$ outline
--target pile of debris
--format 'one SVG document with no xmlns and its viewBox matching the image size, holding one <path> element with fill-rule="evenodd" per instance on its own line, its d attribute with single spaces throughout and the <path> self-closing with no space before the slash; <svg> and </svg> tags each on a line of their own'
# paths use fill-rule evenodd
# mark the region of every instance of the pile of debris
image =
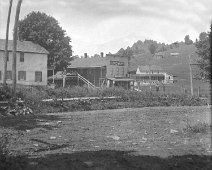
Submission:
<svg viewBox="0 0 212 170">
<path fill-rule="evenodd" d="M 26 107 L 26 104 L 19 98 L 17 99 L 11 99 L 10 101 L 6 102 L 3 103 L 2 106 L 0 104 L 0 114 L 3 116 L 11 116 L 26 115 L 33 114 L 32 108 L 31 110 L 27 105 Z"/>
</svg>

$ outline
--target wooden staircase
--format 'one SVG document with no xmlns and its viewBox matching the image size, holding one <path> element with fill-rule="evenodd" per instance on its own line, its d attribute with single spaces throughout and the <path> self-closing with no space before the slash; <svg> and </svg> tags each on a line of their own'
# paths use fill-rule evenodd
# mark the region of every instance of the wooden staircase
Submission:
<svg viewBox="0 0 212 170">
<path fill-rule="evenodd" d="M 88 87 L 95 88 L 99 88 L 97 87 L 92 83 L 81 75 L 79 73 L 75 72 L 76 73 L 70 73 L 66 74 L 66 77 L 75 77 L 80 80 L 84 82 L 82 83 L 85 83 Z"/>
</svg>

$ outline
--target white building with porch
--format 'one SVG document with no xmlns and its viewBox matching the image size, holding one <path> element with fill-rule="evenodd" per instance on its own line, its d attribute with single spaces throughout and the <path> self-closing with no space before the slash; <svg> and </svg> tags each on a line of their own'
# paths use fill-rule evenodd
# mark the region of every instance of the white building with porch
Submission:
<svg viewBox="0 0 212 170">
<path fill-rule="evenodd" d="M 165 84 L 169 84 L 174 82 L 174 76 L 170 74 L 166 73 L 168 72 L 163 71 L 161 67 L 154 65 L 146 65 L 144 66 L 139 66 L 136 71 L 136 75 L 135 73 L 134 78 L 136 80 L 135 85 L 148 85 Z"/>
</svg>

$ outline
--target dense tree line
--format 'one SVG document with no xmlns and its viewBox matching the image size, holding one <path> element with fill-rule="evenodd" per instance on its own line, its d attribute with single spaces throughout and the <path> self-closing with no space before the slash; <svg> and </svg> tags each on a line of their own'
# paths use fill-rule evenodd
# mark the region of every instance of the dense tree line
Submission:
<svg viewBox="0 0 212 170">
<path fill-rule="evenodd" d="M 202 79 L 211 80 L 211 48 L 210 43 L 211 41 L 211 29 L 208 33 L 204 32 L 200 33 L 199 38 L 195 44 L 196 48 L 197 48 L 196 53 L 198 54 L 199 58 L 198 63 L 199 63 L 198 67 L 199 66 L 201 70 L 201 75 Z M 212 30 L 212 24 L 211 24 L 211 28 Z"/>
</svg>

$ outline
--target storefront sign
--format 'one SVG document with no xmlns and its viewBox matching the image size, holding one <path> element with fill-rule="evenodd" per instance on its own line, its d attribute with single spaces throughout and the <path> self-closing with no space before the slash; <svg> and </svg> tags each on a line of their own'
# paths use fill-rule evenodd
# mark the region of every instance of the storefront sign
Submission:
<svg viewBox="0 0 212 170">
<path fill-rule="evenodd" d="M 110 65 L 111 65 L 124 66 L 124 62 L 116 61 L 110 61 Z"/>
</svg>

